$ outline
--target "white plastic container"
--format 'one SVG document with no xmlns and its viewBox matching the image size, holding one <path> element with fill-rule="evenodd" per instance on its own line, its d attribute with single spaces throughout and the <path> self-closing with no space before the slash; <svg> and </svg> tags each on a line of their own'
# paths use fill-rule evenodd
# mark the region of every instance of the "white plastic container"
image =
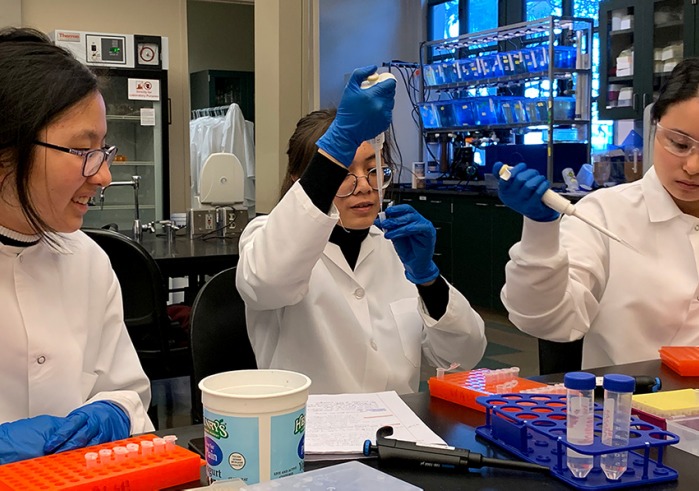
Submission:
<svg viewBox="0 0 699 491">
<path fill-rule="evenodd" d="M 306 375 L 290 371 L 261 369 L 225 372 L 204 378 L 198 385 L 202 392 L 207 472 L 210 481 L 239 478 L 249 485 L 303 472 L 306 403 L 311 381 Z"/>
</svg>

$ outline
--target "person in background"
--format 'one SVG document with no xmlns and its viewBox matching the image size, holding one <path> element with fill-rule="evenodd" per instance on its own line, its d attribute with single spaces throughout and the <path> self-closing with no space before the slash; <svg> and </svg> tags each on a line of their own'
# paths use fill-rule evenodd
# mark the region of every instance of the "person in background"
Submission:
<svg viewBox="0 0 699 491">
<path fill-rule="evenodd" d="M 393 390 L 401 394 L 418 391 L 422 356 L 439 368 L 458 362 L 465 370 L 479 362 L 486 345 L 482 320 L 462 295 L 441 277 L 432 259 L 436 236 L 434 226 L 407 204 L 388 207 L 385 221 L 373 227 L 380 209 L 374 149 L 367 141 L 389 128 L 394 101 L 395 80 L 387 80 L 365 90 L 359 86 L 377 67 L 355 69 L 346 87 L 337 111 L 315 111 L 300 120 L 288 144 L 289 163 L 281 200 L 268 216 L 255 218 L 245 229 L 240 240 L 236 285 L 246 304 L 248 333 L 260 368 L 288 369 L 309 375 L 314 393 L 351 393 Z M 391 181 L 391 169 L 387 164 L 383 169 L 385 186 Z"/>
<path fill-rule="evenodd" d="M 100 188 L 112 182 L 109 168 L 117 148 L 105 145 L 106 127 L 105 107 L 95 76 L 64 49 L 54 46 L 44 34 L 28 28 L 7 28 L 0 30 L 0 264 L 0 329 L 3 341 L 0 347 L 0 464 L 124 438 L 154 429 L 146 413 L 150 400 L 150 387 L 124 326 L 120 288 L 105 252 L 79 230 L 90 200 Z"/>
<path fill-rule="evenodd" d="M 658 349 L 664 345 L 699 345 L 699 59 L 686 59 L 675 67 L 652 108 L 653 140 L 653 165 L 639 181 L 598 190 L 581 199 L 576 205 L 578 211 L 609 229 L 631 245 L 636 251 L 609 239 L 577 218 L 560 215 L 542 203 L 540 199 L 550 184 L 539 173 L 523 164 L 513 167 L 511 179 L 499 181 L 499 196 L 504 203 L 525 216 L 521 241 L 512 247 L 501 297 L 511 320 L 521 330 L 537 337 L 560 342 L 583 338 L 583 368 L 607 366 L 658 358 Z M 497 176 L 502 165 L 497 163 L 492 172 Z"/>
</svg>

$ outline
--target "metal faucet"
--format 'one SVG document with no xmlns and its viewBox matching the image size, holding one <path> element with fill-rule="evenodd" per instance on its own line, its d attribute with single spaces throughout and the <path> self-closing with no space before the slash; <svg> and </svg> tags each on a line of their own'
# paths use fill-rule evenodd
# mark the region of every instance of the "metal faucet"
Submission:
<svg viewBox="0 0 699 491">
<path fill-rule="evenodd" d="M 106 190 L 111 187 L 126 186 L 131 186 L 133 189 L 135 212 L 134 220 L 132 228 L 133 236 L 134 240 L 141 242 L 143 231 L 152 228 L 152 226 L 144 225 L 142 226 L 140 222 L 140 216 L 138 194 L 141 176 L 132 176 L 131 181 L 115 181 L 106 186 L 101 188 L 100 197 L 100 210 L 103 209 Z"/>
</svg>

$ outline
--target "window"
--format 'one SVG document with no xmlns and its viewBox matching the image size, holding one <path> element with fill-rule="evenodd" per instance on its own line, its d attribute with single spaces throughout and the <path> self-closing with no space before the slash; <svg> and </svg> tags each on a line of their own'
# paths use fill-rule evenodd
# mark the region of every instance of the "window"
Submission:
<svg viewBox="0 0 699 491">
<path fill-rule="evenodd" d="M 468 20 L 467 24 L 468 26 L 467 33 L 472 33 L 492 29 L 498 27 L 498 13 L 497 2 L 478 0 L 468 0 L 466 13 Z"/>
<path fill-rule="evenodd" d="M 459 0 L 431 0 L 428 6 L 428 41 L 445 39 L 449 38 L 456 37 L 460 34 Z M 440 59 L 453 57 L 454 50 L 443 50 L 435 49 L 428 55 L 432 61 Z"/>
<path fill-rule="evenodd" d="M 562 0 L 526 0 L 525 7 L 525 20 L 528 21 L 539 19 L 553 15 L 558 16 L 562 16 Z"/>
</svg>

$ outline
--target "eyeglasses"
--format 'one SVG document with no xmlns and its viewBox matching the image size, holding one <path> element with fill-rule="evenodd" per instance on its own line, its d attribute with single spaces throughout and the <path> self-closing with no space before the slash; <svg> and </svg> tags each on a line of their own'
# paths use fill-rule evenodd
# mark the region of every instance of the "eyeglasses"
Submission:
<svg viewBox="0 0 699 491">
<path fill-rule="evenodd" d="M 684 134 L 674 130 L 668 129 L 656 122 L 656 136 L 662 147 L 675 156 L 684 158 L 689 157 L 692 153 L 699 152 L 699 141 L 692 138 Z"/>
<path fill-rule="evenodd" d="M 367 175 L 360 176 L 350 173 L 347 176 L 340 186 L 335 196 L 341 198 L 351 196 L 355 191 L 360 178 L 366 178 L 370 187 L 374 190 L 378 190 L 378 182 L 376 168 L 373 168 L 368 171 Z M 383 175 L 383 182 L 382 189 L 386 189 L 391 183 L 393 173 L 391 167 L 382 167 Z"/>
<path fill-rule="evenodd" d="M 51 144 L 45 142 L 35 141 L 34 143 L 37 145 L 78 156 L 83 158 L 82 176 L 87 177 L 91 177 L 98 173 L 103 163 L 106 161 L 108 167 L 111 165 L 118 150 L 116 146 L 103 147 L 99 149 L 81 150 L 74 149 Z"/>
</svg>

